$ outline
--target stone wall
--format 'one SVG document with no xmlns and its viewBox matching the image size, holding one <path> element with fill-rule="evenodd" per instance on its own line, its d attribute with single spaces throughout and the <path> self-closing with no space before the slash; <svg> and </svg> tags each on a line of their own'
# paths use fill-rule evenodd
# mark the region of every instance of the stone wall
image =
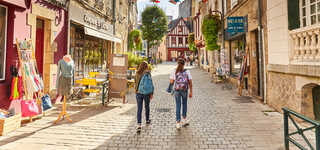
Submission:
<svg viewBox="0 0 320 150">
<path fill-rule="evenodd" d="M 296 88 L 296 79 L 294 75 L 284 74 L 283 73 L 269 72 L 267 82 L 268 82 L 267 89 L 267 103 L 278 111 L 282 112 L 281 108 L 283 107 L 287 107 L 298 112 L 301 112 L 301 92 L 297 91 Z"/>
<path fill-rule="evenodd" d="M 179 6 L 179 17 L 184 17 L 182 18 L 190 17 L 192 14 L 191 10 L 192 6 L 192 0 L 184 0 Z"/>
</svg>

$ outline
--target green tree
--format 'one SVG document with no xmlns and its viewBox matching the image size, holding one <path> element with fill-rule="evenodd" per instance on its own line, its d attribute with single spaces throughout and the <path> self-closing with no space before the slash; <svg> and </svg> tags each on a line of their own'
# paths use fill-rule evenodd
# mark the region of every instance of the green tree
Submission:
<svg viewBox="0 0 320 150">
<path fill-rule="evenodd" d="M 146 8 L 145 9 L 142 13 L 142 27 L 141 27 L 143 35 L 143 40 L 144 38 L 147 42 L 147 52 L 149 55 L 149 50 L 152 46 L 160 44 L 161 41 L 163 37 L 167 33 L 168 27 L 167 17 L 166 17 L 165 13 L 162 9 L 157 6 L 153 5 L 155 6 L 150 6 Z"/>
</svg>

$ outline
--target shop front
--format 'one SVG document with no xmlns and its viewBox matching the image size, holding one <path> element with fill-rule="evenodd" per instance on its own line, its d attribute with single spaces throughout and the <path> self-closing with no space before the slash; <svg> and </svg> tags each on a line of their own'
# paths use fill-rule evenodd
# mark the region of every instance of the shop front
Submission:
<svg viewBox="0 0 320 150">
<path fill-rule="evenodd" d="M 92 11 L 82 7 L 82 5 L 75 1 L 71 1 L 69 10 L 70 16 L 70 47 L 69 52 L 74 60 L 75 64 L 75 74 L 74 78 L 75 80 L 87 77 L 89 76 L 89 72 L 106 72 L 108 67 L 110 63 L 110 57 L 114 47 L 119 43 L 121 43 L 121 39 L 118 38 L 113 35 L 113 26 L 111 21 L 100 16 Z"/>
<path fill-rule="evenodd" d="M 55 3 L 51 3 L 51 0 L 28 0 L 24 1 L 18 0 L 2 0 L 0 3 L 0 57 L 0 108 L 7 108 L 10 103 L 9 99 L 10 95 L 10 85 L 13 77 L 12 72 L 13 68 L 18 68 L 19 63 L 16 42 L 16 38 L 19 42 L 25 39 L 31 40 L 37 63 L 38 68 L 42 78 L 44 81 L 44 92 L 47 93 L 50 91 L 51 81 L 50 83 L 51 65 L 55 64 L 57 60 L 66 50 L 67 43 L 65 39 L 67 36 L 67 32 L 65 19 L 67 14 L 65 5 L 66 0 L 60 0 L 58 5 Z"/>
</svg>

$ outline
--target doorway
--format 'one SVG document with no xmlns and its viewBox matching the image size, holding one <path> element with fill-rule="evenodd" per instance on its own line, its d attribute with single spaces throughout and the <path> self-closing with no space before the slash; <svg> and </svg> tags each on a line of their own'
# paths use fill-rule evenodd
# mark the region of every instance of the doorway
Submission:
<svg viewBox="0 0 320 150">
<path fill-rule="evenodd" d="M 40 19 L 37 19 L 36 22 L 36 39 L 35 54 L 37 65 L 38 70 L 40 75 L 43 77 L 43 64 L 44 48 L 44 20 Z"/>
<path fill-rule="evenodd" d="M 318 120 L 319 122 L 320 118 L 320 86 L 317 86 L 312 89 L 313 107 L 313 110 L 315 118 L 315 120 Z"/>
</svg>

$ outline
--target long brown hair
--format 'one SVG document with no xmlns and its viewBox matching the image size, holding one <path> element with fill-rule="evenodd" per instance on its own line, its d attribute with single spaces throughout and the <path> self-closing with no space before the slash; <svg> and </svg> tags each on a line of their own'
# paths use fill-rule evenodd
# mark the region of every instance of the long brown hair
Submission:
<svg viewBox="0 0 320 150">
<path fill-rule="evenodd" d="M 143 61 L 139 66 L 137 73 L 137 74 L 141 74 L 146 70 L 148 69 L 148 63 L 145 61 Z"/>
<path fill-rule="evenodd" d="M 178 61 L 178 66 L 176 70 L 176 74 L 180 72 L 183 72 L 185 63 L 184 59 L 180 58 Z"/>
</svg>

